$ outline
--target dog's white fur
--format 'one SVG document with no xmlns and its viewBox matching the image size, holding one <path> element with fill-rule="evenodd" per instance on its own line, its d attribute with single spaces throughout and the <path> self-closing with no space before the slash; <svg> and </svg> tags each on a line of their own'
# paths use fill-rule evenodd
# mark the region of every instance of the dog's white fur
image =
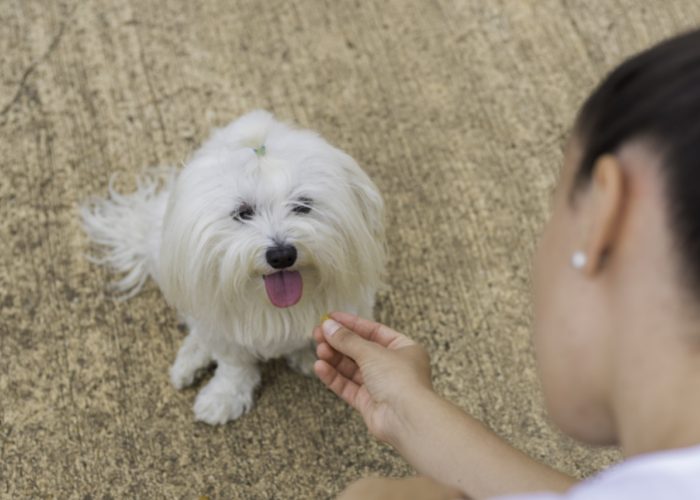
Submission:
<svg viewBox="0 0 700 500">
<path fill-rule="evenodd" d="M 156 280 L 168 302 L 178 310 L 190 328 L 170 371 L 171 382 L 178 390 L 192 384 L 199 370 L 216 361 L 216 374 L 198 394 L 194 407 L 196 419 L 215 425 L 235 419 L 252 407 L 254 390 L 260 379 L 257 361 L 285 356 L 291 366 L 309 375 L 315 358 L 310 333 L 322 314 L 332 310 L 346 310 L 370 317 L 384 270 L 383 202 L 377 188 L 351 157 L 333 147 L 312 131 L 291 128 L 264 111 L 254 111 L 214 132 L 181 171 L 152 172 L 140 179 L 136 192 L 122 196 L 110 184 L 109 198 L 93 200 L 82 208 L 83 225 L 91 240 L 107 248 L 99 262 L 124 275 L 115 288 L 126 297 L 136 294 L 149 276 Z M 275 271 L 265 259 L 265 250 L 279 241 L 297 247 L 298 257 L 292 269 L 300 271 L 303 278 L 303 296 L 295 306 L 276 308 L 267 297 L 262 277 Z M 249 220 L 235 220 L 231 215 L 242 202 L 254 207 L 255 215 Z M 291 211 L 300 198 L 311 200 L 311 213 L 301 214 Z"/>
</svg>

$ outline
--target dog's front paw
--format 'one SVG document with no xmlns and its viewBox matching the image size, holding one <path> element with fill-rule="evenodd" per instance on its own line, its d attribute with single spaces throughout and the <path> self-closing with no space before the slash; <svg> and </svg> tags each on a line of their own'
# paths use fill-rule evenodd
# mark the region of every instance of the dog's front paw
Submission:
<svg viewBox="0 0 700 500">
<path fill-rule="evenodd" d="M 286 355 L 286 359 L 289 366 L 296 371 L 307 376 L 313 376 L 314 372 L 313 366 L 317 358 L 314 350 L 311 346 L 306 348 L 303 348 Z"/>
<path fill-rule="evenodd" d="M 185 340 L 179 350 L 175 361 L 170 369 L 170 380 L 173 385 L 178 391 L 193 384 L 200 373 L 206 369 L 212 362 L 211 355 L 198 342 L 191 333 Z"/>
<path fill-rule="evenodd" d="M 234 364 L 230 360 L 216 359 L 218 365 L 214 376 L 198 395 L 194 405 L 195 419 L 213 425 L 222 424 L 236 419 L 253 407 L 253 391 L 260 381 L 260 374 L 252 360 L 236 360 Z"/>
<path fill-rule="evenodd" d="M 171 367 L 169 374 L 171 383 L 176 390 L 181 390 L 193 384 L 197 376 L 199 369 L 176 361 Z"/>
<path fill-rule="evenodd" d="M 247 390 L 238 391 L 234 389 L 223 388 L 210 382 L 197 396 L 194 406 L 195 419 L 213 425 L 220 425 L 232 420 L 236 419 L 253 407 L 253 390 Z"/>
</svg>

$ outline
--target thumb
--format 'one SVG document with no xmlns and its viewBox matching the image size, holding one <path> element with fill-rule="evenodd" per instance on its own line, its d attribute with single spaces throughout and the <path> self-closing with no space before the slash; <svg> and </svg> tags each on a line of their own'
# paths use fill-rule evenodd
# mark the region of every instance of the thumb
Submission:
<svg viewBox="0 0 700 500">
<path fill-rule="evenodd" d="M 344 327 L 340 324 L 332 319 L 326 319 L 322 325 L 322 330 L 326 341 L 337 351 L 353 359 L 357 362 L 365 356 L 368 350 L 372 348 L 372 343 Z"/>
</svg>

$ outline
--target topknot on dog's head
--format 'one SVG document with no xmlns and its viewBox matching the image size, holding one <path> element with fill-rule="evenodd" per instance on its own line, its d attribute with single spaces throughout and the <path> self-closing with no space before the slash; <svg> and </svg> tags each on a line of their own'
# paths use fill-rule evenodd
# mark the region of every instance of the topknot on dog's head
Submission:
<svg viewBox="0 0 700 500">
<path fill-rule="evenodd" d="M 224 147 L 228 149 L 238 149 L 249 148 L 253 150 L 260 156 L 264 155 L 268 138 L 272 135 L 291 130 L 291 126 L 277 120 L 270 112 L 259 109 L 250 112 L 242 116 L 227 126 L 216 130 L 204 145 L 206 149 Z"/>
</svg>

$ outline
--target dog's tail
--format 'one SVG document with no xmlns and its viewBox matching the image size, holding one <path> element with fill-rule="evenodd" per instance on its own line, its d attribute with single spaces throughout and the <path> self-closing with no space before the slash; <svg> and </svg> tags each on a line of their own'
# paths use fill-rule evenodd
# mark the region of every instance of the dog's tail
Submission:
<svg viewBox="0 0 700 500">
<path fill-rule="evenodd" d="M 152 169 L 137 178 L 137 190 L 129 194 L 121 194 L 114 188 L 115 176 L 110 179 L 107 198 L 93 198 L 80 207 L 84 230 L 92 241 L 103 248 L 101 256 L 88 256 L 92 262 L 102 265 L 123 276 L 110 285 L 122 300 L 130 298 L 139 292 L 149 276 L 156 278 L 163 220 L 170 190 L 176 174 L 175 169 Z"/>
</svg>

